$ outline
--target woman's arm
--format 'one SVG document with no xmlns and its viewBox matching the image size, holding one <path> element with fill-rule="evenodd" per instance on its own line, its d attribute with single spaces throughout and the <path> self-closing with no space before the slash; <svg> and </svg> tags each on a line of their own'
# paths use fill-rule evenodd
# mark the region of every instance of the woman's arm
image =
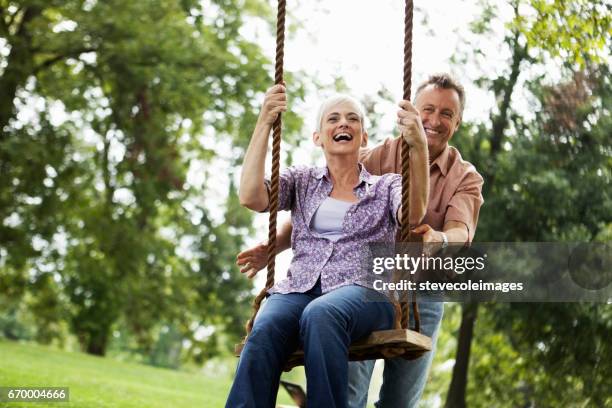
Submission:
<svg viewBox="0 0 612 408">
<path fill-rule="evenodd" d="M 264 211 L 268 206 L 269 197 L 264 182 L 265 159 L 267 151 L 268 140 L 272 126 L 279 114 L 287 109 L 286 91 L 284 85 L 275 85 L 269 89 L 266 93 L 260 114 L 257 121 L 251 140 L 246 152 L 243 162 L 239 192 L 239 200 L 242 205 L 254 211 Z"/>
</svg>

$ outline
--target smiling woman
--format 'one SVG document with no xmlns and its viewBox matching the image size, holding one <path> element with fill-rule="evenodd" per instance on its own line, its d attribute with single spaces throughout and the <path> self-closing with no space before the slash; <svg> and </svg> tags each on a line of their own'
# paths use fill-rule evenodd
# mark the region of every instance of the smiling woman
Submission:
<svg viewBox="0 0 612 408">
<path fill-rule="evenodd" d="M 386 297 L 373 289 L 373 275 L 361 267 L 366 262 L 364 248 L 370 242 L 393 242 L 401 217 L 402 186 L 399 174 L 370 175 L 359 161 L 359 149 L 367 144 L 367 133 L 363 125 L 363 109 L 353 98 L 341 95 L 328 100 L 321 105 L 317 130 L 313 134 L 313 142 L 324 151 L 326 167 L 290 167 L 280 173 L 278 208 L 292 212 L 294 255 L 286 279 L 267 289 L 267 303 L 259 314 L 241 354 L 235 380 L 227 402 L 228 408 L 254 401 L 256 406 L 274 406 L 280 373 L 299 344 L 303 345 L 308 387 L 308 406 L 346 406 L 348 398 L 348 353 L 351 342 L 365 338 L 374 331 L 392 329 L 394 325 L 394 307 Z M 270 181 L 264 179 L 264 164 L 270 132 L 280 113 L 288 109 L 284 85 L 274 85 L 266 94 L 258 121 L 244 159 L 239 194 L 241 204 L 255 211 L 263 211 L 270 207 Z M 421 126 L 402 126 L 404 137 L 412 145 L 424 146 L 426 142 Z M 398 115 L 403 123 L 411 122 L 409 110 L 401 109 Z M 428 349 L 427 338 L 421 338 L 420 351 Z"/>
</svg>

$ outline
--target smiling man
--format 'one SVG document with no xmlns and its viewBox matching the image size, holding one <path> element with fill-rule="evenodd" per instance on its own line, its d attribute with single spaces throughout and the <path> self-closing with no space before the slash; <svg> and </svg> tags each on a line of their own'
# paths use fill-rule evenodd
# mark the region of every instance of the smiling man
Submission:
<svg viewBox="0 0 612 408">
<path fill-rule="evenodd" d="M 448 144 L 460 125 L 465 104 L 465 89 L 449 74 L 435 74 L 417 87 L 414 103 L 405 100 L 400 103 L 401 109 L 398 113 L 398 126 L 401 132 L 415 134 L 414 141 L 426 139 L 426 143 L 413 143 L 411 153 L 410 224 L 416 226 L 413 231 L 422 235 L 424 242 L 446 247 L 450 243 L 468 244 L 473 239 L 483 198 L 481 194 L 483 179 L 473 166 L 462 158 L 458 150 Z M 419 302 L 422 333 L 432 338 L 434 349 L 415 360 L 406 360 L 399 358 L 385 360 L 383 383 L 376 406 L 387 408 L 411 408 L 417 405 L 423 391 L 433 357 L 439 328 L 443 313 L 443 303 L 429 302 Z M 386 140 L 372 149 L 361 149 L 359 160 L 371 174 L 401 173 L 401 137 Z M 349 407 L 361 408 L 366 406 L 369 385 L 375 361 L 349 363 Z M 267 245 L 261 244 L 238 254 L 237 263 L 242 266 L 241 271 L 251 278 L 266 265 Z M 287 223 L 280 228 L 277 238 L 277 253 L 290 247 L 291 224 Z M 426 166 L 421 174 L 419 163 L 422 155 L 429 155 L 429 189 L 423 188 L 428 179 Z M 421 196 L 428 191 L 429 200 Z M 428 201 L 426 209 L 419 207 Z"/>
<path fill-rule="evenodd" d="M 468 244 L 473 239 L 483 198 L 481 194 L 483 179 L 472 164 L 463 160 L 458 150 L 447 144 L 460 125 L 465 104 L 465 92 L 463 86 L 449 75 L 444 73 L 431 76 L 417 87 L 414 104 L 427 140 L 430 168 L 430 193 L 426 214 L 421 224 L 412 231 L 423 234 L 423 241 L 445 247 L 450 243 Z M 429 368 L 433 359 L 438 332 L 443 313 L 443 302 L 419 302 L 422 333 L 432 338 L 433 350 L 419 358 L 411 361 L 400 358 L 386 359 L 383 377 L 383 383 L 376 406 L 380 408 L 411 408 L 417 405 L 426 384 Z M 372 174 L 401 173 L 401 137 L 387 140 L 382 144 L 370 150 L 362 150 L 360 160 Z M 375 361 L 351 362 L 349 370 L 349 405 L 354 408 L 366 406 L 368 389 Z"/>
</svg>

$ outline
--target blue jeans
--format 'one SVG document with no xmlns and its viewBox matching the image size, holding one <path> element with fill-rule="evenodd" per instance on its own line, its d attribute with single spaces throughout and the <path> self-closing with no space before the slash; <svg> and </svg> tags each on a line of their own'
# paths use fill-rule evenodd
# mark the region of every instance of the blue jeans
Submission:
<svg viewBox="0 0 612 408">
<path fill-rule="evenodd" d="M 385 359 L 383 382 L 379 395 L 379 399 L 375 404 L 377 408 L 412 408 L 416 407 L 424 389 L 427 380 L 429 368 L 433 359 L 438 332 L 443 313 L 443 302 L 435 302 L 419 301 L 418 303 L 421 320 L 421 333 L 432 337 L 433 350 L 414 360 L 406 360 L 401 358 Z M 375 361 L 371 361 L 351 362 L 349 366 L 349 407 L 354 408 L 361 408 L 366 407 L 370 381 L 374 367 Z M 413 317 L 411 313 L 410 325 L 413 326 Z"/>
<path fill-rule="evenodd" d="M 319 282 L 314 288 L 305 293 L 279 294 L 270 295 L 255 321 L 253 329 L 241 354 L 235 378 L 226 404 L 227 408 L 248 407 L 275 407 L 280 378 L 286 360 L 298 346 L 302 346 L 305 353 L 305 367 L 307 383 L 307 407 L 348 407 L 348 348 L 351 342 L 366 336 L 372 331 L 387 329 L 393 327 L 394 313 L 393 307 L 386 297 L 371 289 L 354 285 L 342 287 L 322 295 Z"/>
</svg>

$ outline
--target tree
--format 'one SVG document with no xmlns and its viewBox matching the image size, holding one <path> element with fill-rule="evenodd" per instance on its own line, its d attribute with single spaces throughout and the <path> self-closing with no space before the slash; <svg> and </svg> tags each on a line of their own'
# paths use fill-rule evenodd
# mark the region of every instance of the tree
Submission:
<svg viewBox="0 0 612 408">
<path fill-rule="evenodd" d="M 235 307 L 235 300 L 248 296 L 248 285 L 228 268 L 250 225 L 250 216 L 237 207 L 223 217 L 234 226 L 207 217 L 210 186 L 225 180 L 218 175 L 196 182 L 187 179 L 197 166 L 204 167 L 215 158 L 215 150 L 203 146 L 202 141 L 225 138 L 240 149 L 245 146 L 256 117 L 255 96 L 271 83 L 269 59 L 264 57 L 259 46 L 242 37 L 239 31 L 244 19 L 271 11 L 259 0 L 214 1 L 206 6 L 195 0 L 104 1 L 1 1 L 0 6 L 0 31 L 7 56 L 2 65 L 0 88 L 3 96 L 0 105 L 0 161 L 3 175 L 0 185 L 0 218 L 12 220 L 0 226 L 1 283 L 12 291 L 8 309 L 22 298 L 42 281 L 56 281 L 60 306 L 85 351 L 104 356 L 114 327 L 120 320 L 137 340 L 139 351 L 150 352 L 160 327 L 170 325 L 189 337 L 202 325 L 228 331 L 230 338 L 238 337 L 236 321 L 249 306 Z M 25 120 L 23 105 L 38 103 L 31 120 Z M 288 133 L 300 126 L 299 120 L 287 114 Z M 230 274 L 218 285 L 211 285 L 212 273 Z M 290 83 L 299 99 L 300 82 Z M 214 300 L 216 295 L 231 301 L 224 303 Z"/>
<path fill-rule="evenodd" d="M 461 145 L 461 150 L 485 176 L 484 196 L 487 201 L 481 212 L 478 239 L 482 241 L 535 241 L 543 239 L 542 235 L 522 231 L 550 231 L 551 218 L 555 218 L 555 226 L 546 239 L 553 240 L 566 239 L 574 232 L 583 228 L 582 220 L 573 224 L 564 218 L 576 194 L 583 200 L 585 195 L 573 191 L 553 209 L 537 197 L 550 202 L 554 189 L 543 190 L 542 182 L 550 187 L 549 182 L 559 182 L 557 189 L 562 188 L 554 197 L 567 193 L 569 185 L 564 180 L 565 172 L 557 170 L 558 163 L 552 159 L 547 163 L 548 154 L 533 155 L 534 139 L 546 144 L 548 130 L 531 131 L 525 120 L 518 115 L 512 105 L 512 95 L 525 80 L 536 95 L 543 78 L 528 78 L 524 73 L 544 62 L 560 57 L 565 58 L 562 68 L 563 74 L 569 75 L 589 64 L 597 64 L 602 61 L 603 50 L 610 46 L 610 15 L 608 7 L 602 2 L 551 2 L 515 0 L 508 2 L 514 14 L 507 27 L 504 45 L 509 52 L 506 72 L 496 72 L 493 80 L 485 75 L 476 81 L 494 93 L 496 105 L 491 114 L 490 123 L 466 129 L 454 139 Z M 446 402 L 447 407 L 462 407 L 466 405 L 466 388 L 468 384 L 468 365 L 477 305 L 465 305 L 454 372 Z M 483 9 L 482 18 L 472 25 L 472 31 L 478 35 L 489 32 L 499 10 L 490 2 L 482 2 Z M 602 154 L 591 155 L 582 151 L 581 160 L 598 160 Z M 482 391 L 482 383 L 467 400 L 482 402 L 476 393 Z M 522 212 L 513 212 L 516 202 L 524 203 Z M 474 45 L 476 59 L 483 55 L 479 46 Z M 455 60 L 465 64 L 469 59 L 466 55 Z M 609 121 L 603 120 L 600 125 L 609 130 Z M 609 204 L 609 199 L 600 207 L 605 212 Z M 538 163 L 533 167 L 526 167 L 526 161 Z M 592 235 L 582 235 L 580 239 L 592 239 Z M 536 222 L 524 222 L 535 218 Z M 601 225 L 601 217 L 595 224 Z M 544 172 L 541 166 L 547 164 Z M 518 151 L 524 152 L 519 158 Z"/>
<path fill-rule="evenodd" d="M 508 208 L 500 221 L 512 226 L 511 231 L 514 236 L 525 241 L 551 241 L 555 240 L 588 242 L 609 240 L 612 200 L 608 187 L 612 175 L 609 164 L 612 148 L 607 136 L 612 128 L 612 116 L 603 107 L 609 104 L 611 93 L 609 67 L 599 66 L 574 73 L 573 77 L 559 84 L 534 89 L 543 106 L 532 123 L 522 125 L 533 138 L 522 140 L 515 144 L 505 165 L 510 166 L 499 181 L 498 195 Z M 521 358 L 522 366 L 521 384 L 517 384 L 515 389 L 522 388 L 526 404 L 578 405 L 587 404 L 603 406 L 609 403 L 607 392 L 612 365 L 608 363 L 611 352 L 606 341 L 611 325 L 609 304 L 516 304 L 493 305 L 490 309 L 491 328 L 504 335 Z M 486 375 L 482 366 L 476 370 L 476 375 Z M 552 207 L 546 205 L 546 201 L 559 204 Z M 569 388 L 573 389 L 571 393 L 559 392 Z M 530 223 L 518 222 L 528 218 Z"/>
</svg>

